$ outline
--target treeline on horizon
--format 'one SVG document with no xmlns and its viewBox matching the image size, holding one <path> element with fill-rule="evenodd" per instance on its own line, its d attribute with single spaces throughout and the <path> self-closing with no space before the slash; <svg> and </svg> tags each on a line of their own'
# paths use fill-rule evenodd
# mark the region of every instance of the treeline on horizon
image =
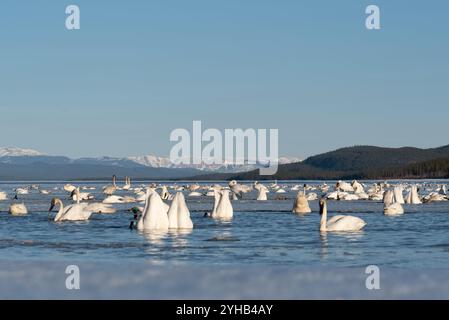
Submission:
<svg viewBox="0 0 449 320">
<path fill-rule="evenodd" d="M 368 169 L 361 171 L 340 171 L 326 170 L 308 165 L 304 164 L 297 164 L 293 170 L 284 167 L 279 169 L 278 173 L 272 176 L 262 176 L 258 174 L 258 170 L 249 172 L 231 175 L 227 174 L 218 175 L 214 175 L 210 177 L 214 179 L 235 180 L 322 180 L 336 180 L 365 179 L 369 180 L 388 179 L 445 179 L 449 178 L 449 157 L 442 159 L 437 159 L 404 166 L 392 167 L 377 169 Z M 204 176 L 203 178 L 207 180 L 209 177 Z"/>
<path fill-rule="evenodd" d="M 440 179 L 449 178 L 449 145 L 437 148 L 423 149 L 410 147 L 396 148 L 388 148 L 368 146 L 355 146 L 344 148 L 310 157 L 303 162 L 281 165 L 279 166 L 277 174 L 270 176 L 259 176 L 259 170 L 241 173 L 227 174 L 212 174 L 195 177 L 195 179 L 214 180 L 287 180 L 324 180 L 375 179 Z"/>
</svg>

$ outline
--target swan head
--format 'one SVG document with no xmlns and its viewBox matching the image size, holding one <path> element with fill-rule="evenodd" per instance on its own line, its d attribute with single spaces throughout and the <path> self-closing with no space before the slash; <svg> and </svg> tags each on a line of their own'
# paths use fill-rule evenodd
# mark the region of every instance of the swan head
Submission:
<svg viewBox="0 0 449 320">
<path fill-rule="evenodd" d="M 54 208 L 58 201 L 58 200 L 57 198 L 53 198 L 51 201 L 51 204 L 49 209 L 48 212 L 51 212 Z"/>
<path fill-rule="evenodd" d="M 325 198 L 321 198 L 319 202 L 320 211 L 320 215 L 322 215 L 325 207 L 326 207 L 326 202 Z"/>
<path fill-rule="evenodd" d="M 237 185 L 237 181 L 235 180 L 233 180 L 229 182 L 229 186 L 231 187 Z"/>
</svg>

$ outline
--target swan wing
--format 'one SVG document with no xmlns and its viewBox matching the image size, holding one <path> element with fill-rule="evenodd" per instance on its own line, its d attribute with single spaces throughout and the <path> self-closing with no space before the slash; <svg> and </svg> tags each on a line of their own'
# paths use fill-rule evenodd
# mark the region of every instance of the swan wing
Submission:
<svg viewBox="0 0 449 320">
<path fill-rule="evenodd" d="M 357 231 L 362 229 L 366 224 L 363 220 L 357 217 L 351 216 L 337 216 L 337 218 L 334 217 L 328 221 L 327 225 L 327 229 L 330 231 Z"/>
<path fill-rule="evenodd" d="M 75 204 L 71 205 L 66 208 L 65 207 L 64 213 L 60 220 L 61 221 L 71 221 L 88 220 L 93 212 L 87 208 L 89 204 L 83 203 L 79 203 L 81 204 Z"/>
</svg>

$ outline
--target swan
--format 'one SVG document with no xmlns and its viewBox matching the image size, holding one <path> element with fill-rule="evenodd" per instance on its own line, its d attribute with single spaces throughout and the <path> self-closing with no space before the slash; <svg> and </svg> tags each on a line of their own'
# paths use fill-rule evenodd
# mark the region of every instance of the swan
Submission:
<svg viewBox="0 0 449 320">
<path fill-rule="evenodd" d="M 293 213 L 302 214 L 310 213 L 312 212 L 309 206 L 308 201 L 305 194 L 305 188 L 303 192 L 298 192 L 297 197 L 296 197 L 292 211 Z"/>
<path fill-rule="evenodd" d="M 251 191 L 252 189 L 252 187 L 251 186 L 247 186 L 242 184 L 238 184 L 237 181 L 233 180 L 231 181 L 230 181 L 228 185 L 231 190 L 233 194 L 233 200 L 235 200 L 242 199 L 243 195 L 243 193 L 247 193 Z"/>
<path fill-rule="evenodd" d="M 131 187 L 131 181 L 129 177 L 125 177 L 125 185 L 121 188 L 124 190 L 129 190 Z"/>
<path fill-rule="evenodd" d="M 409 192 L 406 197 L 405 202 L 408 204 L 420 204 L 422 203 L 419 197 L 417 185 L 413 185 L 409 191 Z"/>
<path fill-rule="evenodd" d="M 88 211 L 92 211 L 93 213 L 106 214 L 115 213 L 116 209 L 107 204 L 101 203 L 91 203 L 87 204 L 86 209 Z M 74 193 L 76 197 L 72 197 L 77 204 L 80 204 L 80 202 L 83 198 L 80 193 L 79 188 L 77 188 L 72 192 L 72 196 Z"/>
<path fill-rule="evenodd" d="M 28 213 L 28 211 L 24 203 L 16 203 L 15 204 L 11 204 L 9 208 L 9 214 L 16 216 L 29 214 Z"/>
<path fill-rule="evenodd" d="M 340 215 L 334 216 L 327 221 L 327 205 L 326 201 L 323 197 L 319 202 L 320 208 L 321 219 L 320 224 L 320 232 L 335 231 L 358 231 L 362 229 L 367 224 L 363 220 L 357 217 Z"/>
<path fill-rule="evenodd" d="M 137 230 L 169 230 L 169 221 L 167 213 L 167 206 L 163 202 L 158 193 L 148 187 L 147 192 L 147 198 L 143 212 L 137 224 Z"/>
<path fill-rule="evenodd" d="M 265 186 L 256 181 L 255 183 L 254 181 L 254 189 L 258 190 L 258 195 L 257 200 L 260 201 L 266 201 L 267 199 L 267 193 L 269 193 L 268 188 Z"/>
<path fill-rule="evenodd" d="M 24 195 L 29 193 L 29 190 L 26 188 L 18 188 L 16 189 L 15 190 L 16 194 Z"/>
<path fill-rule="evenodd" d="M 447 200 L 446 196 L 436 192 L 433 192 L 428 195 L 424 197 L 423 198 L 423 203 L 429 203 L 434 202 L 445 201 Z"/>
<path fill-rule="evenodd" d="M 401 185 L 397 185 L 399 186 L 395 186 L 393 190 L 394 194 L 395 202 L 400 204 L 404 204 L 405 202 L 403 196 L 403 186 Z"/>
<path fill-rule="evenodd" d="M 116 181 L 116 177 L 114 174 L 112 177 L 112 185 L 107 185 L 109 186 L 104 187 L 103 192 L 105 194 L 109 196 L 110 196 L 117 190 Z"/>
<path fill-rule="evenodd" d="M 7 194 L 4 192 L 0 191 L 0 201 L 5 200 L 7 200 Z"/>
<path fill-rule="evenodd" d="M 351 185 L 354 190 L 354 194 L 355 193 L 357 194 L 364 193 L 364 188 L 362 184 L 361 184 L 356 180 L 354 180 Z"/>
<path fill-rule="evenodd" d="M 135 198 L 127 196 L 124 196 L 110 195 L 102 201 L 102 203 L 107 204 L 113 204 L 130 203 L 137 202 Z"/>
<path fill-rule="evenodd" d="M 215 191 L 215 197 L 214 208 L 211 214 L 211 217 L 215 219 L 221 219 L 225 220 L 234 218 L 233 217 L 233 208 L 229 198 L 229 190 L 224 190 L 220 192 L 219 191 Z"/>
<path fill-rule="evenodd" d="M 395 192 L 391 190 L 389 190 L 385 192 L 384 199 L 384 214 L 387 215 L 399 215 L 404 214 L 404 210 L 402 206 L 403 205 L 396 201 L 395 196 Z"/>
<path fill-rule="evenodd" d="M 67 184 L 63 186 L 63 189 L 66 191 L 71 193 L 72 191 L 76 189 L 76 187 L 75 186 L 70 184 Z"/>
<path fill-rule="evenodd" d="M 336 184 L 336 189 L 337 191 L 350 192 L 354 192 L 354 189 L 349 183 L 341 181 L 338 181 Z"/>
<path fill-rule="evenodd" d="M 89 193 L 81 193 L 79 189 L 80 188 L 77 188 L 73 190 L 70 196 L 71 197 L 73 201 L 79 202 L 85 200 L 90 200 L 94 199 L 94 196 Z"/>
<path fill-rule="evenodd" d="M 172 197 L 167 188 L 167 186 L 163 185 L 165 186 L 162 186 L 161 196 L 162 200 L 168 200 L 172 199 Z"/>
<path fill-rule="evenodd" d="M 168 211 L 169 227 L 171 229 L 192 229 L 193 225 L 192 221 L 190 217 L 190 212 L 187 207 L 184 196 L 182 192 L 177 192 L 173 199 L 172 203 Z"/>
<path fill-rule="evenodd" d="M 446 185 L 442 185 L 439 190 L 438 193 L 441 195 L 446 195 Z"/>
<path fill-rule="evenodd" d="M 83 221 L 89 219 L 93 212 L 88 209 L 88 203 L 78 203 L 74 204 L 64 207 L 63 202 L 57 198 L 53 198 L 49 210 L 50 213 L 56 205 L 59 205 L 59 210 L 54 219 L 55 222 L 64 221 Z"/>
</svg>

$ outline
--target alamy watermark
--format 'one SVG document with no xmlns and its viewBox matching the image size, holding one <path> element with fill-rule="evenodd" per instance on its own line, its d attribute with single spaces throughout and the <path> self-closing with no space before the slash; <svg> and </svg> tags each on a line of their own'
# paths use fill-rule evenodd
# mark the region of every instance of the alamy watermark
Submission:
<svg viewBox="0 0 449 320">
<path fill-rule="evenodd" d="M 365 281 L 365 285 L 368 290 L 379 290 L 381 289 L 380 284 L 380 269 L 378 266 L 374 265 L 369 265 L 365 270 L 365 274 L 369 275 L 368 276 Z"/>
<path fill-rule="evenodd" d="M 68 275 L 65 282 L 66 289 L 71 290 L 80 290 L 80 270 L 78 266 L 76 265 L 70 265 L 66 267 L 65 273 Z"/>
<path fill-rule="evenodd" d="M 260 165 L 260 175 L 275 175 L 278 169 L 278 129 L 224 129 L 224 137 L 220 129 L 210 128 L 202 131 L 202 121 L 193 121 L 192 130 L 192 135 L 189 130 L 182 128 L 177 128 L 170 133 L 170 142 L 178 142 L 171 148 L 170 155 L 170 159 L 173 164 L 199 165 L 203 164 L 210 165 Z"/>
</svg>

